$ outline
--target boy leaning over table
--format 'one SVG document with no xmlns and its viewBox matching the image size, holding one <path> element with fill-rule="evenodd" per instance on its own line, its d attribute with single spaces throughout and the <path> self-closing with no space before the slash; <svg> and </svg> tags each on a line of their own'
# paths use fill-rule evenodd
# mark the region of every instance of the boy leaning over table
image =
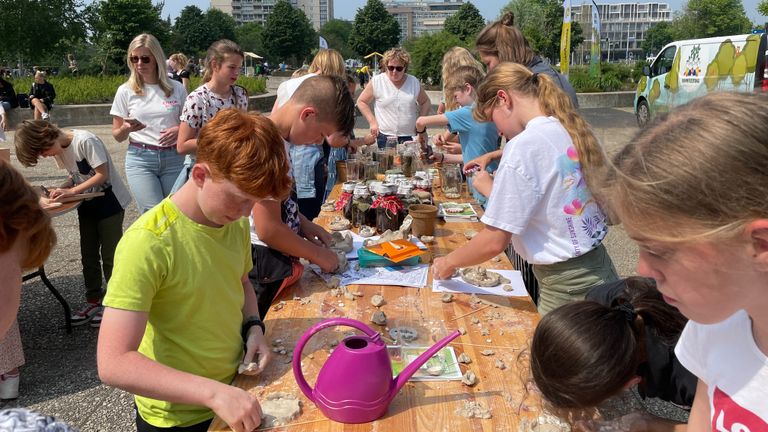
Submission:
<svg viewBox="0 0 768 432">
<path fill-rule="evenodd" d="M 283 142 L 278 130 L 267 118 L 229 109 L 222 111 L 200 131 L 196 164 L 191 169 L 190 178 L 181 189 L 141 216 L 126 232 L 117 249 L 116 263 L 104 304 L 106 308 L 97 350 L 98 372 L 106 384 L 134 393 L 137 411 L 137 431 L 206 431 L 215 413 L 235 431 L 251 431 L 261 423 L 261 411 L 257 399 L 242 389 L 229 385 L 241 364 L 258 363 L 247 373 L 261 373 L 271 357 L 258 312 L 257 299 L 247 275 L 252 266 L 249 239 L 248 216 L 255 202 L 264 198 L 288 196 L 291 184 Z"/>
</svg>

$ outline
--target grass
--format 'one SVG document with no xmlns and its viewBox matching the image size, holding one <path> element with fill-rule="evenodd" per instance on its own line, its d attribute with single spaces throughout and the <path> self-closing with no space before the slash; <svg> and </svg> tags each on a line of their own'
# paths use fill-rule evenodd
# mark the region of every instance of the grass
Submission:
<svg viewBox="0 0 768 432">
<path fill-rule="evenodd" d="M 111 103 L 118 87 L 126 81 L 126 76 L 90 76 L 68 77 L 51 77 L 47 80 L 55 87 L 57 96 L 54 102 L 58 105 Z M 244 87 L 250 95 L 257 95 L 266 92 L 266 80 L 263 78 L 242 76 L 238 79 L 237 84 Z M 16 93 L 28 93 L 33 81 L 32 77 L 24 77 L 11 80 Z M 200 77 L 192 77 L 190 84 L 191 89 L 197 88 L 201 83 Z"/>
</svg>

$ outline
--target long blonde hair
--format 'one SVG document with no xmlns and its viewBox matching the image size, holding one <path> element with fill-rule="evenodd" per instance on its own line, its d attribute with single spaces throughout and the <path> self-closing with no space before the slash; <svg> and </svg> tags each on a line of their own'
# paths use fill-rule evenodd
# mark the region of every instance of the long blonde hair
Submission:
<svg viewBox="0 0 768 432">
<path fill-rule="evenodd" d="M 213 75 L 213 62 L 216 62 L 220 66 L 222 65 L 227 55 L 237 55 L 244 59 L 244 53 L 238 44 L 230 40 L 222 39 L 211 44 L 207 51 L 207 53 L 204 64 L 204 71 L 202 80 L 205 84 L 210 81 Z"/>
<path fill-rule="evenodd" d="M 156 63 L 159 87 L 160 86 L 167 98 L 173 93 L 173 86 L 166 74 L 166 69 L 165 56 L 162 48 L 159 42 L 153 35 L 144 33 L 137 36 L 130 43 L 127 51 L 126 60 L 130 73 L 128 83 L 131 89 L 138 95 L 144 95 L 143 87 L 144 83 L 140 75 L 136 70 L 134 64 L 130 62 L 131 53 L 136 49 L 144 47 L 149 49 Z"/>
<path fill-rule="evenodd" d="M 308 69 L 308 73 L 314 73 L 322 75 L 333 75 L 341 77 L 346 77 L 346 70 L 344 60 L 340 53 L 333 49 L 320 49 L 314 58 Z"/>
<path fill-rule="evenodd" d="M 483 70 L 482 64 L 476 60 L 470 51 L 463 47 L 456 46 L 449 49 L 444 55 L 442 61 L 442 79 L 443 89 L 446 111 L 451 111 L 456 109 L 460 106 L 455 102 L 452 91 L 445 86 L 454 72 L 461 66 L 469 66 L 476 67 L 482 74 Z"/>
<path fill-rule="evenodd" d="M 755 219 L 768 217 L 768 100 L 765 96 L 751 93 L 712 93 L 676 109 L 665 117 L 660 117 L 649 129 L 642 131 L 614 157 L 605 180 L 605 194 L 612 208 L 621 218 L 624 224 L 648 239 L 667 242 L 699 240 L 730 240 L 742 233 L 745 225 Z"/>
<path fill-rule="evenodd" d="M 511 12 L 507 12 L 497 21 L 485 27 L 478 35 L 475 43 L 477 50 L 483 54 L 497 57 L 500 62 L 513 62 L 528 66 L 536 54 L 521 31 L 514 24 L 514 14 Z"/>
<path fill-rule="evenodd" d="M 570 98 L 549 76 L 532 72 L 523 65 L 508 62 L 499 64 L 487 75 L 478 88 L 474 116 L 478 121 L 491 121 L 491 113 L 498 101 L 497 94 L 499 90 L 517 93 L 526 96 L 535 98 L 538 102 L 541 110 L 548 116 L 557 118 L 569 134 L 577 152 L 583 175 L 591 192 L 596 192 L 596 181 L 599 177 L 598 171 L 603 169 L 605 165 L 605 159 L 601 148 L 588 123 L 579 115 Z"/>
</svg>

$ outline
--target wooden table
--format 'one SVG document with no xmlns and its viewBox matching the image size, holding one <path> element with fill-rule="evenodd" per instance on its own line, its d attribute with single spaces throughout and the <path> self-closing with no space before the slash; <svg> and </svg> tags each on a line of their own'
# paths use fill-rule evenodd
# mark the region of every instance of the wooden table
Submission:
<svg viewBox="0 0 768 432">
<path fill-rule="evenodd" d="M 481 303 L 469 295 L 455 293 L 453 303 L 443 303 L 440 299 L 441 294 L 431 292 L 431 275 L 427 287 L 419 289 L 394 286 L 349 285 L 350 291 L 362 293 L 362 297 L 352 300 L 343 296 L 334 297 L 319 277 L 307 269 L 300 282 L 289 288 L 278 298 L 266 318 L 267 340 L 281 339 L 288 352 L 284 355 L 276 354 L 266 371 L 258 376 L 238 375 L 232 384 L 245 389 L 261 399 L 267 394 L 278 391 L 291 393 L 299 397 L 302 404 L 302 414 L 290 424 L 278 429 L 309 431 L 529 431 L 541 411 L 541 401 L 538 392 L 529 390 L 528 347 L 539 316 L 529 297 L 480 296 Z M 388 316 L 388 326 L 407 326 L 417 328 L 422 345 L 432 345 L 434 337 L 441 338 L 456 329 L 464 328 L 467 333 L 450 343 L 458 355 L 465 353 L 473 360 L 470 365 L 461 365 L 462 373 L 469 369 L 477 375 L 478 383 L 471 388 L 458 381 L 426 382 L 409 382 L 393 400 L 386 415 L 375 422 L 355 425 L 347 425 L 329 420 L 299 390 L 291 370 L 292 349 L 305 330 L 321 320 L 333 317 L 345 317 L 359 320 L 387 334 L 384 328 L 371 323 L 370 318 L 375 309 L 369 301 L 374 294 L 381 294 L 387 301 L 381 308 Z M 304 374 L 311 386 L 328 356 L 331 345 L 354 330 L 345 326 L 321 331 L 304 348 L 302 364 Z M 435 256 L 444 255 L 467 242 L 463 231 L 470 229 L 481 230 L 481 222 L 449 223 L 438 221 L 435 233 L 435 242 L 427 246 Z M 454 414 L 466 401 L 478 402 L 491 409 L 492 419 L 467 419 Z M 484 263 L 487 268 L 513 269 L 503 252 L 498 261 Z M 230 431 L 217 416 L 208 431 Z M 335 213 L 322 212 L 316 221 L 325 225 Z M 499 358 L 507 365 L 503 371 L 494 366 Z M 495 355 L 483 356 L 480 351 L 492 349 Z M 331 196 L 338 196 L 338 184 Z"/>
</svg>

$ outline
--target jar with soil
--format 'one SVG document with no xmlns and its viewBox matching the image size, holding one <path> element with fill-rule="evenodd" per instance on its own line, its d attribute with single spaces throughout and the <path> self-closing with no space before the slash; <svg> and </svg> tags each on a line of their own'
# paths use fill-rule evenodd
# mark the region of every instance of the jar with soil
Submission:
<svg viewBox="0 0 768 432">
<path fill-rule="evenodd" d="M 342 211 L 343 217 L 351 221 L 351 217 L 353 194 L 355 189 L 358 183 L 349 181 L 342 184 L 342 189 L 340 194 L 336 202 L 335 207 L 337 211 Z"/>
<path fill-rule="evenodd" d="M 385 174 L 388 169 L 389 171 L 391 164 L 393 158 L 390 155 L 389 151 L 385 149 L 378 149 L 375 153 L 375 157 L 378 163 L 378 174 Z"/>
<path fill-rule="evenodd" d="M 350 219 L 354 227 L 358 227 L 367 225 L 371 226 L 375 225 L 375 210 L 371 208 L 372 202 L 371 193 L 366 185 L 358 185 L 355 189 L 353 194 L 351 215 Z"/>
<path fill-rule="evenodd" d="M 373 161 L 367 161 L 363 163 L 363 174 L 361 180 L 368 181 L 375 181 L 379 165 L 379 162 Z"/>
<path fill-rule="evenodd" d="M 441 185 L 444 197 L 450 199 L 457 199 L 461 197 L 463 181 L 461 165 L 457 164 L 443 164 L 441 172 Z"/>
<path fill-rule="evenodd" d="M 372 208 L 376 210 L 376 230 L 380 233 L 390 230 L 395 231 L 399 229 L 400 223 L 400 215 L 403 205 L 397 195 L 397 186 L 390 183 L 382 183 L 374 185 L 373 190 L 375 197 L 372 204 Z"/>
</svg>

